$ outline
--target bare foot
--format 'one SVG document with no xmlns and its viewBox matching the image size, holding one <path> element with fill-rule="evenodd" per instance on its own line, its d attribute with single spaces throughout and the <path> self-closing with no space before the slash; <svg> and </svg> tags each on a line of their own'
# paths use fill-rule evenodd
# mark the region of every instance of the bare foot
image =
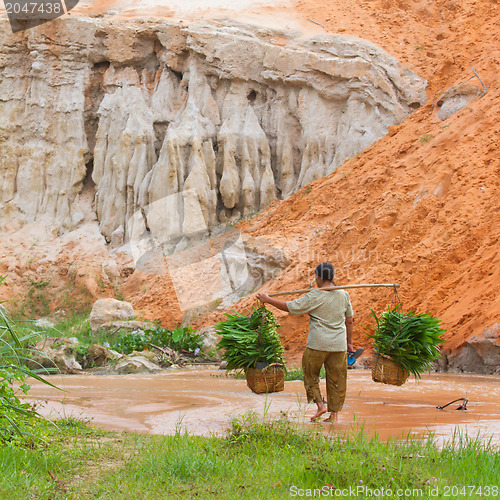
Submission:
<svg viewBox="0 0 500 500">
<path fill-rule="evenodd" d="M 318 409 L 315 415 L 312 416 L 310 420 L 313 422 L 314 422 L 327 412 L 327 407 L 324 405 L 318 405 Z"/>
<path fill-rule="evenodd" d="M 337 423 L 338 421 L 338 412 L 331 412 L 329 417 L 323 420 L 324 422 L 331 423 Z"/>
</svg>

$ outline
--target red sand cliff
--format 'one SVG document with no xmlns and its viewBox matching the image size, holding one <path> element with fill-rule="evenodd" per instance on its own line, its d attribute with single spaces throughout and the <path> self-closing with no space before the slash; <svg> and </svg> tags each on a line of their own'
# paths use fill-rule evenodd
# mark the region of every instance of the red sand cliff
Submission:
<svg viewBox="0 0 500 500">
<path fill-rule="evenodd" d="M 262 7 L 259 12 L 279 22 L 280 16 L 297 16 L 302 26 L 314 33 L 323 31 L 358 36 L 377 44 L 428 81 L 428 104 L 414 113 L 408 120 L 355 158 L 348 161 L 329 177 L 318 180 L 286 201 L 277 202 L 253 219 L 239 224 L 240 231 L 265 239 L 286 253 L 292 264 L 276 278 L 261 288 L 267 292 L 304 288 L 312 278 L 313 268 L 319 261 L 331 260 L 337 268 L 339 284 L 358 282 L 397 282 L 401 284 L 400 296 L 406 308 L 438 315 L 447 331 L 445 349 L 456 350 L 469 338 L 500 321 L 500 258 L 498 253 L 500 230 L 500 162 L 498 158 L 500 102 L 500 41 L 499 0 L 361 1 L 299 0 L 294 8 Z M 159 319 L 168 327 L 174 327 L 183 318 L 169 276 L 147 275 L 137 271 L 125 280 L 123 293 L 145 317 Z M 473 66 L 489 88 L 485 95 L 443 122 L 436 117 L 437 108 L 432 106 L 434 94 L 459 84 L 472 74 Z M 392 300 L 390 289 L 352 290 L 351 296 L 355 312 L 355 344 L 368 346 L 362 326 L 370 323 L 370 307 L 382 312 Z M 27 262 L 23 265 L 8 260 L 9 247 L 3 251 L 0 272 L 17 276 L 13 286 L 2 291 L 13 296 L 22 293 L 21 277 L 40 275 L 35 244 L 25 250 Z M 308 317 L 290 317 L 278 312 L 289 359 L 295 359 L 305 346 Z M 78 270 L 76 284 L 86 289 L 93 299 L 99 296 L 109 296 L 111 288 L 101 290 L 97 281 L 80 283 L 78 279 L 92 281 L 91 272 L 83 268 Z M 62 285 L 68 263 L 78 260 L 67 248 L 53 265 L 59 267 L 53 282 Z M 97 276 L 103 259 L 89 250 L 89 255 L 79 253 L 78 258 L 93 263 Z M 212 324 L 223 317 L 223 310 L 198 321 L 197 326 Z M 242 311 L 255 302 L 254 296 L 242 300 L 233 307 Z M 108 0 L 92 4 L 105 10 L 117 2 Z"/>
<path fill-rule="evenodd" d="M 327 178 L 320 179 L 286 201 L 278 202 L 252 220 L 240 223 L 238 229 L 253 236 L 265 237 L 274 245 L 284 248 L 293 263 L 281 275 L 260 289 L 267 292 L 303 288 L 310 281 L 313 266 L 320 260 L 330 260 L 337 266 L 340 284 L 359 282 L 397 282 L 401 284 L 400 296 L 406 308 L 438 315 L 447 331 L 445 349 L 456 349 L 467 339 L 500 321 L 500 259 L 498 251 L 500 232 L 500 162 L 498 158 L 500 102 L 499 97 L 500 31 L 497 1 L 366 2 L 301 0 L 295 6 L 304 23 L 319 22 L 329 32 L 355 35 L 379 45 L 428 80 L 428 103 L 408 120 Z M 440 121 L 432 104 L 434 94 L 457 85 L 471 75 L 473 66 L 489 88 L 486 94 L 444 122 Z M 368 345 L 362 326 L 370 323 L 370 306 L 380 312 L 392 301 L 390 289 L 352 291 L 351 296 L 356 315 L 355 344 Z M 171 323 L 180 318 L 181 312 L 172 305 L 172 292 L 156 281 L 150 291 L 134 298 L 135 305 L 148 315 Z M 307 317 L 290 317 L 278 312 L 283 327 L 281 332 L 288 346 L 289 358 L 295 359 L 306 343 Z M 224 316 L 221 312 L 199 321 L 198 326 L 213 323 Z M 253 295 L 237 304 L 234 309 L 243 310 L 255 302 Z"/>
</svg>

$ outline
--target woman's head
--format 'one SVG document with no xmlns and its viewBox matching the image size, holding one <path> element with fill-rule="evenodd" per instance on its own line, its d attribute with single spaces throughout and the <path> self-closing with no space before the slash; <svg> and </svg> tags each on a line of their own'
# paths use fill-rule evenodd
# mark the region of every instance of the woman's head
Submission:
<svg viewBox="0 0 500 500">
<path fill-rule="evenodd" d="M 322 280 L 322 281 L 331 282 L 333 281 L 335 272 L 334 273 L 334 268 L 332 264 L 327 262 L 323 262 L 316 267 L 315 272 L 316 277 Z"/>
</svg>

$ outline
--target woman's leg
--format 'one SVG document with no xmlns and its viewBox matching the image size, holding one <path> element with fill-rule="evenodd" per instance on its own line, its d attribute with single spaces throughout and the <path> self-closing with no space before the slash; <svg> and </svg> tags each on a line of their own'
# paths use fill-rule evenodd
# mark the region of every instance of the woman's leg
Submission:
<svg viewBox="0 0 500 500">
<path fill-rule="evenodd" d="M 317 406 L 317 413 L 311 418 L 312 422 L 328 411 L 327 408 L 323 401 L 319 386 L 319 375 L 325 359 L 325 355 L 330 354 L 323 351 L 318 351 L 307 348 L 305 349 L 302 359 L 302 367 L 304 375 L 304 385 L 306 392 L 308 402 L 314 401 Z"/>
<path fill-rule="evenodd" d="M 325 421 L 334 422 L 338 420 L 338 412 L 342 409 L 345 400 L 347 384 L 347 352 L 332 352 L 325 358 L 326 383 L 328 411 L 331 413 L 329 418 Z"/>
</svg>

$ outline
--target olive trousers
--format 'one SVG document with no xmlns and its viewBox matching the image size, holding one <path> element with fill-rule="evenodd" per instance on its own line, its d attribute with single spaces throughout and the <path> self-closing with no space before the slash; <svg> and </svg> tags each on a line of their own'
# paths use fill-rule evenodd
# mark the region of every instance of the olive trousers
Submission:
<svg viewBox="0 0 500 500">
<path fill-rule="evenodd" d="M 308 402 L 314 402 L 320 405 L 323 401 L 319 386 L 319 378 L 321 367 L 325 365 L 326 377 L 327 407 L 329 412 L 339 412 L 342 408 L 344 404 L 346 394 L 347 378 L 347 352 L 336 352 L 320 351 L 306 348 L 302 358 L 302 367 L 304 375 L 304 386 L 306 391 Z"/>
</svg>

